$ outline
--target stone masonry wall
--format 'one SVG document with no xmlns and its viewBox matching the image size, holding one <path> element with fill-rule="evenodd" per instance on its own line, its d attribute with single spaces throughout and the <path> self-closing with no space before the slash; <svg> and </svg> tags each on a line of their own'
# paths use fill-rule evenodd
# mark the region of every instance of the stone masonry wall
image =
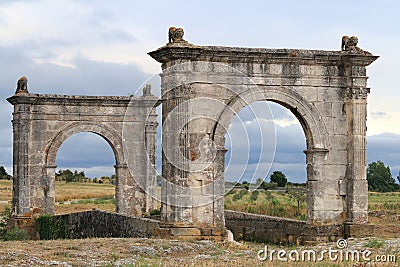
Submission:
<svg viewBox="0 0 400 267">
<path fill-rule="evenodd" d="M 344 237 L 344 226 L 340 225 L 320 226 L 313 226 L 304 221 L 281 218 L 226 210 L 225 213 L 225 225 L 233 234 L 235 240 L 242 240 L 268 243 L 289 244 L 301 244 L 334 241 Z"/>
<path fill-rule="evenodd" d="M 95 238 L 112 237 L 138 237 L 140 238 L 153 236 L 154 230 L 159 228 L 159 221 L 143 218 L 123 215 L 116 213 L 107 212 L 96 210 L 81 212 L 54 216 L 55 219 L 64 221 L 68 225 L 69 231 L 69 236 L 71 239 L 88 238 L 97 237 Z"/>
</svg>

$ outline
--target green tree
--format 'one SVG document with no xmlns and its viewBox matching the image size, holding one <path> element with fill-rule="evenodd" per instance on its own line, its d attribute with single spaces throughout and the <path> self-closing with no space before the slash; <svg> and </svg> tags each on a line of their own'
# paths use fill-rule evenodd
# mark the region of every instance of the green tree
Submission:
<svg viewBox="0 0 400 267">
<path fill-rule="evenodd" d="M 394 179 L 391 174 L 389 166 L 385 166 L 385 164 L 381 161 L 376 161 L 378 162 L 373 162 L 369 164 L 367 170 L 368 190 L 372 191 L 381 192 L 386 192 L 395 191 L 399 190 L 399 185 L 396 184 Z"/>
<path fill-rule="evenodd" d="M 3 166 L 0 166 L 0 180 L 9 180 L 13 177 L 10 175 L 9 175 Z"/>
<path fill-rule="evenodd" d="M 274 171 L 270 177 L 270 182 L 275 183 L 280 187 L 284 187 L 286 185 L 287 181 L 287 179 L 285 175 L 280 171 Z"/>
<path fill-rule="evenodd" d="M 59 170 L 58 174 L 57 172 L 56 175 L 56 180 L 61 181 L 66 181 L 67 183 L 75 181 L 74 180 L 74 175 L 72 171 L 68 169 L 64 170 Z"/>
</svg>

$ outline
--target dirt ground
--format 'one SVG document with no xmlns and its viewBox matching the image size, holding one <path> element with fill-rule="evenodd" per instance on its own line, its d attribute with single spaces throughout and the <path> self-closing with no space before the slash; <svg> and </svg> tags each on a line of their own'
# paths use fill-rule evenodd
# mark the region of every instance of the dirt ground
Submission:
<svg viewBox="0 0 400 267">
<path fill-rule="evenodd" d="M 291 261 L 285 262 L 279 261 L 276 257 L 272 262 L 268 259 L 264 261 L 257 258 L 258 251 L 265 249 L 265 244 L 249 243 L 244 242 L 238 243 L 213 243 L 209 241 L 184 241 L 155 239 L 119 238 L 113 238 L 103 239 L 62 240 L 40 241 L 18 241 L 0 242 L 0 266 L 7 266 L 305 266 L 400 266 L 400 239 L 377 240 L 373 239 L 348 240 L 348 249 L 362 251 L 366 249 L 371 251 L 371 259 L 378 255 L 395 255 L 397 262 L 375 263 L 371 262 L 367 265 L 353 260 L 348 261 L 330 260 L 327 256 L 325 261 L 301 261 L 295 262 Z M 336 243 L 327 243 L 311 247 L 281 247 L 268 245 L 269 251 L 282 249 L 286 251 L 295 250 L 301 251 L 308 250 L 322 251 L 330 248 L 337 249 Z"/>
</svg>

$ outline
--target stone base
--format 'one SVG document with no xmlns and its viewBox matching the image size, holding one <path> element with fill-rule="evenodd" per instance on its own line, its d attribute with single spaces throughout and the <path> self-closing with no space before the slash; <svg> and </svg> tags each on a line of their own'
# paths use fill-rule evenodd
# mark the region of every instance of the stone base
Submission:
<svg viewBox="0 0 400 267">
<path fill-rule="evenodd" d="M 375 225 L 373 224 L 358 224 L 346 223 L 344 226 L 345 236 L 346 238 L 351 237 L 355 238 L 362 237 L 370 237 L 374 236 L 375 232 Z"/>
<path fill-rule="evenodd" d="M 37 231 L 35 221 L 30 213 L 25 215 L 17 215 L 10 218 L 7 222 L 7 228 L 10 229 L 16 227 L 19 229 L 24 231 L 28 239 L 32 239 L 34 240 L 38 239 Z"/>
<path fill-rule="evenodd" d="M 160 238 L 164 238 L 184 240 L 204 240 L 221 241 L 225 241 L 227 234 L 227 230 L 218 228 L 207 228 L 185 227 L 163 227 L 154 230 L 154 236 Z"/>
</svg>

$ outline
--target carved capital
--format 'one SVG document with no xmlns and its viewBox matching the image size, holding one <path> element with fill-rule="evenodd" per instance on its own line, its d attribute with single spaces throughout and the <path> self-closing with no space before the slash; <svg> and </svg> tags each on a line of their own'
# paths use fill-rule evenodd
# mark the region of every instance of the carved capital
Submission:
<svg viewBox="0 0 400 267">
<path fill-rule="evenodd" d="M 154 121 L 156 122 L 151 121 L 147 121 L 145 124 L 146 130 L 156 131 L 158 124 L 158 122 Z"/>
<path fill-rule="evenodd" d="M 347 88 L 345 93 L 347 98 L 352 99 L 366 99 L 368 94 L 370 93 L 370 88 L 356 88 L 352 87 L 354 88 Z"/>
<path fill-rule="evenodd" d="M 128 165 L 126 164 L 118 164 L 114 165 L 114 168 L 117 169 L 127 169 L 128 167 Z"/>
</svg>

